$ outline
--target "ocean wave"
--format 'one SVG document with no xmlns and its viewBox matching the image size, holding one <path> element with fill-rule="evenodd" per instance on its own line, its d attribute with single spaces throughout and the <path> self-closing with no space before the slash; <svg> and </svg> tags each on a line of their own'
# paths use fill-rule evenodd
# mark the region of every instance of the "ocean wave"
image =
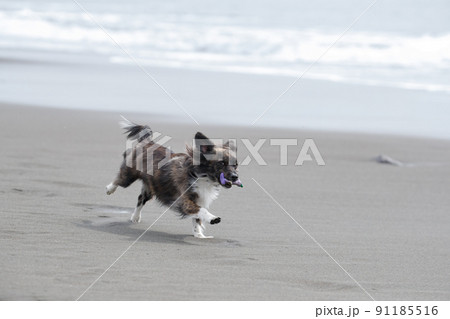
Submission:
<svg viewBox="0 0 450 319">
<path fill-rule="evenodd" d="M 84 12 L 52 11 L 41 12 L 28 10 L 0 12 L 0 47 L 77 51 L 91 51 L 109 55 L 111 63 L 130 63 L 110 37 L 143 63 L 151 65 L 235 72 L 298 76 L 312 63 L 316 63 L 306 77 L 342 82 L 352 82 L 371 85 L 384 85 L 415 89 L 433 90 L 450 92 L 446 74 L 450 68 L 450 34 L 409 36 L 374 32 L 348 32 L 328 51 L 331 44 L 339 37 L 339 33 L 313 29 L 298 30 L 283 28 L 259 28 L 232 24 L 223 19 L 218 23 L 193 19 L 176 22 L 157 15 L 107 13 L 94 15 L 97 22 L 107 30 L 109 37 Z"/>
</svg>

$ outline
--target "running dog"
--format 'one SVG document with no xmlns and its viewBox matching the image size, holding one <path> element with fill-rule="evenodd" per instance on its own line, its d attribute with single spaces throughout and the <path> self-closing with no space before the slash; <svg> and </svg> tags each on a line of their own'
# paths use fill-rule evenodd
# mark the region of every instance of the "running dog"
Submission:
<svg viewBox="0 0 450 319">
<path fill-rule="evenodd" d="M 196 132 L 193 147 L 186 146 L 187 153 L 174 153 L 170 149 L 156 143 L 152 139 L 153 133 L 149 126 L 138 125 L 125 119 L 120 124 L 127 134 L 127 149 L 123 155 L 123 161 L 116 178 L 105 188 L 108 195 L 114 193 L 119 186 L 126 188 L 137 180 L 142 180 L 142 188 L 141 193 L 138 197 L 137 205 L 130 219 L 132 223 L 139 223 L 141 219 L 141 211 L 146 202 L 155 198 L 162 204 L 179 213 L 183 218 L 191 216 L 193 225 L 193 235 L 198 238 L 213 238 L 213 236 L 204 236 L 205 224 L 220 224 L 221 218 L 213 215 L 208 210 L 210 205 L 217 197 L 221 188 L 230 188 L 234 185 L 243 187 L 238 175 L 238 166 L 236 158 L 236 145 L 230 141 L 220 146 L 215 144 L 201 132 Z"/>
</svg>

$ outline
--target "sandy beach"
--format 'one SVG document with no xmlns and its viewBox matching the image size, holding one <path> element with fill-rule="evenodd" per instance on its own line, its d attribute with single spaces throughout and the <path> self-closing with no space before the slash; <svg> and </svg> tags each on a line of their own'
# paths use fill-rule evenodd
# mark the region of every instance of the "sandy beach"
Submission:
<svg viewBox="0 0 450 319">
<path fill-rule="evenodd" d="M 261 152 L 268 165 L 260 166 L 253 161 L 239 170 L 245 188 L 224 189 L 210 210 L 222 218 L 222 223 L 207 228 L 207 233 L 216 236 L 210 240 L 198 240 L 191 236 L 190 220 L 180 220 L 171 210 L 165 214 L 82 296 L 81 300 L 369 300 L 442 300 L 450 298 L 449 249 L 450 232 L 449 197 L 450 141 L 392 136 L 223 126 L 208 126 L 173 122 L 159 115 L 126 113 L 131 120 L 151 125 L 153 129 L 174 137 L 170 143 L 174 150 L 182 151 L 198 129 L 212 137 L 257 139 L 282 137 L 313 138 L 326 162 L 324 167 L 308 161 L 302 166 L 293 165 L 301 147 L 290 147 L 288 166 L 279 166 L 278 148 L 265 143 Z M 152 202 L 144 207 L 142 224 L 132 224 L 128 220 L 139 193 L 138 183 L 127 189 L 119 189 L 113 196 L 106 196 L 104 188 L 116 173 L 126 142 L 118 126 L 119 113 L 56 109 L 0 104 L 1 142 L 2 146 L 0 192 L 1 204 L 0 243 L 0 300 L 76 300 L 166 209 Z M 401 166 L 377 163 L 373 158 L 383 153 L 406 164 Z M 238 155 L 241 160 L 248 154 L 240 144 Z M 261 185 L 273 198 L 269 197 L 257 184 Z M 301 226 L 297 225 L 286 213 L 290 214 Z"/>
<path fill-rule="evenodd" d="M 0 2 L 0 301 L 57 300 L 236 301 L 318 301 L 316 310 L 329 309 L 333 301 L 416 301 L 415 316 L 425 302 L 450 300 L 450 108 L 450 26 L 448 16 L 450 1 L 395 1 L 310 1 L 304 0 L 262 1 L 143 0 L 115 1 L 16 0 Z M 119 124 L 122 115 L 171 139 L 164 145 L 183 153 L 198 131 L 213 139 L 237 139 L 239 175 L 244 187 L 223 188 L 218 199 L 207 209 L 222 221 L 206 227 L 205 234 L 215 238 L 199 240 L 192 235 L 192 223 L 152 200 L 143 207 L 141 224 L 129 222 L 142 188 L 139 181 L 108 196 L 105 187 L 116 177 L 127 142 Z M 318 165 L 316 157 L 297 166 L 304 141 L 313 141 L 325 164 Z M 91 311 L 78 315 L 64 305 L 59 308 L 46 303 L 58 315 L 83 317 L 97 315 Z M 196 304 L 193 312 L 172 306 L 187 315 L 225 315 Z M 16 310 L 29 310 L 28 314 L 9 311 L 16 316 L 40 316 L 30 307 L 14 302 Z M 259 163 L 247 143 L 260 145 Z M 289 138 L 286 159 L 278 142 Z M 392 315 L 402 315 L 400 303 L 392 303 Z M 283 315 L 284 305 L 277 305 L 273 317 Z M 110 317 L 100 305 L 98 315 Z M 248 304 L 249 316 L 257 314 Z M 445 316 L 445 305 L 438 314 Z"/>
</svg>

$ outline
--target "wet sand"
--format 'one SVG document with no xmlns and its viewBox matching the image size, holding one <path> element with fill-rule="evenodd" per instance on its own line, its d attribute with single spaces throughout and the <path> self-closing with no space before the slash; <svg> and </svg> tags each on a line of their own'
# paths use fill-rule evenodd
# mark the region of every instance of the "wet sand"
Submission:
<svg viewBox="0 0 450 319">
<path fill-rule="evenodd" d="M 164 214 L 80 299 L 87 300 L 370 300 L 370 296 L 377 300 L 444 300 L 450 298 L 449 250 L 450 230 L 450 196 L 450 141 L 388 136 L 221 126 L 201 126 L 200 130 L 212 137 L 257 139 L 275 137 L 313 138 L 325 161 L 325 167 L 308 161 L 302 166 L 293 165 L 301 147 L 290 147 L 287 166 L 279 166 L 278 148 L 266 142 L 261 152 L 267 166 L 252 164 L 239 168 L 244 187 L 223 190 L 209 210 L 222 218 L 222 223 L 208 227 L 206 233 L 216 237 L 208 241 L 192 238 L 190 220 L 181 220 L 171 211 Z M 18 106 L 1 104 L 0 109 L 1 140 L 2 144 L 0 192 L 1 203 L 0 242 L 0 300 L 76 300 L 166 209 L 152 202 L 144 207 L 142 223 L 133 225 L 128 220 L 140 192 L 138 183 L 107 197 L 104 188 L 116 174 L 125 145 L 124 137 L 118 127 L 119 113 L 80 111 Z M 159 116 L 129 113 L 127 117 L 173 137 L 170 146 L 180 152 L 199 128 L 194 124 L 175 123 Z M 378 163 L 375 159 L 379 154 L 385 154 L 408 165 L 398 166 Z M 318 242 L 367 292 L 362 289 L 319 247 Z M 304 229 L 299 226 L 257 185 L 256 180 Z M 242 161 L 248 153 L 239 143 L 239 157 Z M 305 229 L 317 242 L 307 235 Z"/>
</svg>

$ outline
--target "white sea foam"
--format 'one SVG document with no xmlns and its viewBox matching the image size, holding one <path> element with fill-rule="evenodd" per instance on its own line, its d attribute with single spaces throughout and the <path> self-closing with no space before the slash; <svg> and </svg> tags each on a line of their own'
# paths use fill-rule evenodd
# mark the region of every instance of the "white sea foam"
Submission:
<svg viewBox="0 0 450 319">
<path fill-rule="evenodd" d="M 339 32 L 308 29 L 271 28 L 265 27 L 244 26 L 222 19 L 219 23 L 206 19 L 197 22 L 192 16 L 175 22 L 167 18 L 138 13 L 132 14 L 115 12 L 92 15 L 105 28 L 112 38 L 143 63 L 149 65 L 235 72 L 299 76 L 326 51 L 339 36 Z M 434 35 L 405 35 L 375 32 L 350 31 L 309 70 L 305 77 L 332 81 L 450 92 L 450 86 L 447 75 L 450 68 L 450 33 Z M 6 48 L 18 48 L 96 52 L 109 55 L 111 63 L 132 63 L 107 35 L 82 11 L 36 11 L 25 9 L 21 10 L 0 11 L 0 46 Z"/>
</svg>

